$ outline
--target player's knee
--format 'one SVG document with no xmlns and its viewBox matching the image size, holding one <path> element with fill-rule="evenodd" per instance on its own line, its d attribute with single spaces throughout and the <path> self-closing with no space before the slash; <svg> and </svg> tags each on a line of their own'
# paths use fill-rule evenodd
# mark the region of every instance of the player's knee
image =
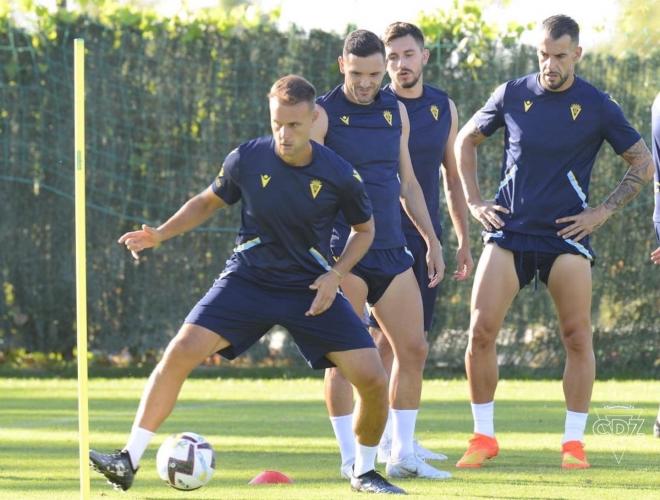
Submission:
<svg viewBox="0 0 660 500">
<path fill-rule="evenodd" d="M 562 340 L 566 351 L 583 352 L 590 352 L 593 348 L 591 327 L 587 322 L 575 322 L 561 325 Z"/>
<path fill-rule="evenodd" d="M 162 365 L 175 366 L 187 366 L 191 365 L 194 367 L 202 361 L 207 353 L 200 350 L 200 345 L 192 336 L 176 336 L 169 344 L 164 354 L 162 361 Z"/>
<path fill-rule="evenodd" d="M 420 335 L 413 339 L 409 339 L 405 346 L 397 350 L 397 357 L 400 363 L 423 368 L 429 352 L 429 345 L 424 335 Z"/>
<path fill-rule="evenodd" d="M 495 345 L 498 329 L 495 325 L 485 319 L 481 318 L 474 322 L 470 329 L 470 344 L 472 348 L 482 350 L 491 348 Z"/>
<path fill-rule="evenodd" d="M 356 382 L 356 387 L 360 393 L 382 394 L 386 395 L 387 393 L 389 380 L 386 373 L 382 366 L 378 365 L 375 365 L 364 370 L 361 372 L 359 378 Z"/>
<path fill-rule="evenodd" d="M 326 369 L 325 374 L 325 380 L 328 382 L 333 382 L 344 378 L 339 369 L 335 367 L 331 367 Z"/>
</svg>

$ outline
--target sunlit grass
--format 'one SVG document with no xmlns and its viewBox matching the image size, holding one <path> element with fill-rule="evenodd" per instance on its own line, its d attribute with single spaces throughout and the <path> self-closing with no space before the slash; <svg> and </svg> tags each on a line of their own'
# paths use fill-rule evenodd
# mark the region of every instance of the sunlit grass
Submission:
<svg viewBox="0 0 660 500">
<path fill-rule="evenodd" d="M 496 402 L 496 429 L 502 453 L 483 470 L 463 471 L 452 466 L 463 452 L 472 427 L 465 380 L 434 380 L 425 382 L 423 404 L 417 427 L 418 438 L 427 446 L 450 456 L 449 464 L 435 464 L 454 473 L 454 479 L 441 482 L 410 480 L 397 482 L 413 497 L 426 498 L 659 498 L 660 440 L 652 437 L 651 431 L 660 393 L 660 383 L 647 381 L 597 382 L 587 432 L 587 452 L 593 466 L 591 470 L 564 472 L 559 467 L 559 451 L 564 412 L 560 381 L 501 381 Z M 92 473 L 92 498 L 327 499 L 356 497 L 339 477 L 339 457 L 322 398 L 322 382 L 319 378 L 290 380 L 192 379 L 185 384 L 177 407 L 144 457 L 134 487 L 127 493 L 114 492 L 97 473 Z M 78 450 L 76 384 L 75 380 L 33 379 L 0 379 L 0 498 L 72 499 L 78 496 Z M 168 434 L 188 430 L 204 435 L 213 445 L 217 454 L 217 472 L 209 485 L 194 492 L 179 492 L 164 485 L 155 473 L 155 450 Z M 141 379 L 95 379 L 90 382 L 90 442 L 96 449 L 111 450 L 123 446 L 145 380 Z M 634 406 L 630 412 L 644 421 L 639 435 L 593 435 L 592 423 L 612 405 Z M 294 485 L 270 487 L 247 486 L 247 482 L 261 470 L 278 469 L 293 478 Z"/>
</svg>

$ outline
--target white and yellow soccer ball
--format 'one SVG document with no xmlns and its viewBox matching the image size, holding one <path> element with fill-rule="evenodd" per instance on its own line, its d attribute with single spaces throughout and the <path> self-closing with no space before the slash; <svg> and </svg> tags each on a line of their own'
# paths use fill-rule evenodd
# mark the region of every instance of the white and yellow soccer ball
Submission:
<svg viewBox="0 0 660 500">
<path fill-rule="evenodd" d="M 156 461 L 158 474 L 167 484 L 176 489 L 183 490 L 193 490 L 201 487 L 208 483 L 212 477 L 215 469 L 215 453 L 210 444 L 200 435 L 190 432 L 185 432 L 167 437 L 158 450 Z"/>
</svg>

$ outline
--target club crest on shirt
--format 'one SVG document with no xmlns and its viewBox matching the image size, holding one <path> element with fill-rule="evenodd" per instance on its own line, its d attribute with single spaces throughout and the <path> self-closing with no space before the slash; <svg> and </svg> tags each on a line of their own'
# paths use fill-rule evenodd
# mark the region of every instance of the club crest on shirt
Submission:
<svg viewBox="0 0 660 500">
<path fill-rule="evenodd" d="M 573 120 L 574 121 L 575 121 L 581 112 L 582 108 L 580 104 L 574 103 L 575 104 L 571 104 L 570 109 Z"/>
<path fill-rule="evenodd" d="M 313 179 L 310 183 L 310 190 L 313 197 L 315 199 L 319 193 L 322 187 L 322 183 L 321 181 L 317 179 Z"/>
<path fill-rule="evenodd" d="M 349 124 L 349 116 L 345 115 L 341 116 L 340 115 L 340 119 L 344 124 L 348 126 Z"/>
<path fill-rule="evenodd" d="M 359 181 L 359 182 L 363 182 L 363 180 L 359 173 L 354 168 L 353 173 L 353 177 Z"/>
<path fill-rule="evenodd" d="M 265 188 L 267 186 L 271 179 L 271 176 L 266 174 L 261 174 L 260 176 L 262 187 L 263 188 Z"/>
<path fill-rule="evenodd" d="M 215 184 L 216 188 L 220 188 L 222 184 L 222 179 L 224 175 L 224 165 L 223 165 L 220 170 L 215 180 Z"/>
<path fill-rule="evenodd" d="M 439 110 L 438 106 L 434 104 L 430 106 L 430 111 L 434 119 L 437 121 L 439 116 Z"/>
<path fill-rule="evenodd" d="M 532 106 L 533 105 L 533 101 L 529 100 L 526 100 L 523 102 L 524 106 L 524 110 L 525 112 L 529 111 L 529 110 Z"/>
<path fill-rule="evenodd" d="M 391 112 L 388 110 L 387 110 L 383 112 L 383 115 L 385 119 L 390 126 L 392 126 L 392 120 L 393 116 Z"/>
</svg>

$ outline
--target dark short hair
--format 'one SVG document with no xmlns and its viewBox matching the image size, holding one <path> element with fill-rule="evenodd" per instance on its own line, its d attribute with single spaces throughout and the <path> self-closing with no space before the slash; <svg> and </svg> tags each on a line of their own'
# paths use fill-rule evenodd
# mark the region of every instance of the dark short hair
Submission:
<svg viewBox="0 0 660 500">
<path fill-rule="evenodd" d="M 358 29 L 348 34 L 345 40 L 343 50 L 343 55 L 348 57 L 349 53 L 359 57 L 367 57 L 379 52 L 385 58 L 385 51 L 384 44 L 378 36 L 372 32 L 371 31 Z"/>
<path fill-rule="evenodd" d="M 565 15 L 555 15 L 545 19 L 542 23 L 544 30 L 548 32 L 555 41 L 565 35 L 569 36 L 574 43 L 579 44 L 579 26 L 575 20 Z"/>
<path fill-rule="evenodd" d="M 268 95 L 269 98 L 276 98 L 281 102 L 288 105 L 294 105 L 304 101 L 314 105 L 316 94 L 315 87 L 303 77 L 296 75 L 287 75 L 277 80 L 272 86 Z"/>
<path fill-rule="evenodd" d="M 383 35 L 383 41 L 386 46 L 390 44 L 393 40 L 410 35 L 418 44 L 420 48 L 424 48 L 424 36 L 421 30 L 416 25 L 405 22 L 394 22 L 387 26 Z"/>
</svg>

